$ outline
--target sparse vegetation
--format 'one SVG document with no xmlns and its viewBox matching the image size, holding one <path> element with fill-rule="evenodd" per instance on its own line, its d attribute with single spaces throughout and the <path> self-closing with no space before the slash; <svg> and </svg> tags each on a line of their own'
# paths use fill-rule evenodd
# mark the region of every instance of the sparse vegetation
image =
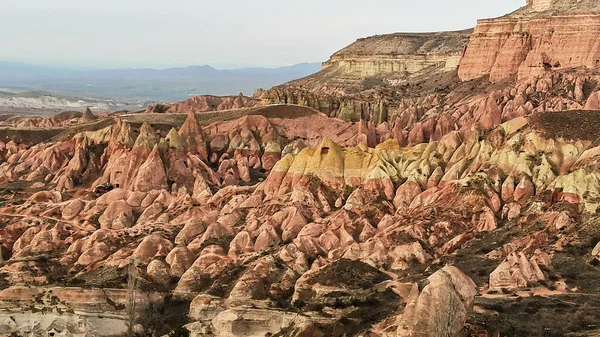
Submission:
<svg viewBox="0 0 600 337">
<path fill-rule="evenodd" d="M 490 335 L 497 331 L 503 336 L 511 337 L 530 336 L 534 337 L 561 336 L 569 335 L 567 333 L 583 332 L 599 328 L 597 325 L 600 320 L 600 301 L 595 297 L 582 294 L 570 294 L 568 295 L 554 296 L 550 298 L 536 296 L 525 298 L 506 298 L 492 299 L 476 297 L 476 304 L 487 310 L 496 311 L 500 315 L 485 315 L 473 313 L 469 319 L 470 324 L 483 324 Z"/>
<path fill-rule="evenodd" d="M 183 326 L 182 326 L 175 328 L 169 335 L 169 337 L 189 337 L 190 335 L 190 333 L 188 329 Z"/>
<path fill-rule="evenodd" d="M 187 301 L 179 300 L 167 295 L 163 300 L 140 305 L 139 311 L 135 323 L 143 327 L 143 331 L 137 332 L 135 337 L 144 337 L 161 336 L 167 334 L 172 337 L 182 337 L 189 336 L 189 331 L 183 326 L 189 322 L 187 315 L 190 303 Z"/>
<path fill-rule="evenodd" d="M 542 132 L 543 136 L 549 139 L 554 139 L 561 138 L 569 140 L 587 140 L 591 141 L 596 145 L 600 144 L 600 130 L 596 126 L 600 121 L 600 112 L 594 111 L 576 110 L 578 111 L 546 112 L 536 114 L 530 117 L 531 125 L 535 128 Z"/>
</svg>

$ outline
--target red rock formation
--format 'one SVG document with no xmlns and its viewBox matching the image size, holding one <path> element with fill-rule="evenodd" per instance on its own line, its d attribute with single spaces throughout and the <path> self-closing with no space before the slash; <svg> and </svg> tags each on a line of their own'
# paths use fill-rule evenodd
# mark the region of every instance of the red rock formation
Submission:
<svg viewBox="0 0 600 337">
<path fill-rule="evenodd" d="M 178 132 L 181 143 L 182 148 L 190 153 L 199 155 L 201 160 L 205 160 L 208 158 L 207 149 L 207 145 L 205 137 L 201 127 L 199 125 L 195 113 L 188 113 L 187 117 L 184 123 Z"/>
<path fill-rule="evenodd" d="M 152 151 L 149 155 L 144 163 L 140 167 L 134 182 L 133 185 L 133 190 L 135 191 L 148 192 L 152 190 L 159 190 L 168 188 L 166 179 L 166 175 L 163 162 L 162 162 L 157 144 L 155 145 Z"/>
<path fill-rule="evenodd" d="M 469 80 L 485 76 L 496 82 L 516 74 L 521 78 L 527 78 L 533 76 L 538 76 L 550 70 L 583 67 L 593 69 L 600 65 L 600 45 L 598 45 L 597 36 L 600 31 L 600 17 L 597 13 L 575 14 L 565 14 L 559 15 L 546 12 L 523 17 L 516 15 L 493 19 L 479 20 L 464 54 L 459 67 L 459 76 L 461 80 Z"/>
<path fill-rule="evenodd" d="M 79 123 L 87 123 L 93 121 L 97 119 L 97 116 L 93 114 L 91 110 L 88 108 L 86 108 L 83 113 L 81 117 L 79 119 Z"/>
<path fill-rule="evenodd" d="M 450 73 L 407 85 L 398 82 L 369 91 L 347 94 L 286 86 L 262 93 L 279 101 L 313 106 L 322 112 L 297 106 L 269 106 L 238 113 L 247 115 L 229 121 L 230 115 L 202 127 L 193 112 L 180 127 L 182 116 L 128 115 L 67 128 L 55 138 L 63 141 L 22 142 L 9 137 L 0 141 L 0 289 L 0 305 L 13 310 L 18 296 L 28 296 L 24 307 L 40 305 L 22 284 L 37 290 L 69 281 L 71 291 L 94 295 L 93 288 L 123 288 L 127 269 L 136 261 L 142 290 L 155 289 L 195 299 L 190 309 L 193 333 L 236 336 L 257 334 L 353 335 L 354 324 L 369 320 L 370 334 L 389 335 L 442 336 L 459 334 L 475 300 L 479 313 L 461 333 L 477 335 L 499 319 L 486 304 L 515 302 L 503 289 L 516 291 L 514 296 L 551 295 L 569 290 L 569 308 L 576 309 L 579 296 L 596 295 L 594 267 L 600 251 L 591 240 L 600 192 L 598 115 L 588 111 L 566 111 L 598 107 L 599 96 L 590 90 L 600 78 L 591 72 L 556 70 L 537 77 L 492 84 L 482 81 L 462 83 Z M 511 73 L 527 62 L 529 53 L 521 60 L 519 37 L 510 33 L 488 74 Z M 566 333 L 562 323 L 545 322 L 557 336 Z M 116 306 L 94 310 L 121 316 L 125 313 Z M 565 277 L 575 267 L 586 270 L 576 278 Z M 500 314 L 511 320 L 521 314 L 506 310 Z M 473 299 L 478 287 L 491 293 Z M 534 23 L 535 13 L 521 16 Z M 531 5 L 539 10 L 544 4 L 536 1 Z M 587 246 L 592 255 L 579 254 Z"/>
<path fill-rule="evenodd" d="M 457 336 L 462 329 L 473 307 L 475 297 L 477 290 L 475 283 L 455 267 L 447 266 L 428 278 L 428 283 L 420 292 L 417 285 L 413 286 L 405 311 L 400 320 L 397 336 L 441 337 L 446 336 Z"/>
<path fill-rule="evenodd" d="M 258 105 L 260 101 L 241 95 L 237 96 L 222 97 L 207 95 L 195 96 L 181 103 L 167 104 L 158 104 L 147 108 L 145 113 L 198 113 L 224 110 L 237 109 L 248 107 L 253 107 Z"/>
</svg>

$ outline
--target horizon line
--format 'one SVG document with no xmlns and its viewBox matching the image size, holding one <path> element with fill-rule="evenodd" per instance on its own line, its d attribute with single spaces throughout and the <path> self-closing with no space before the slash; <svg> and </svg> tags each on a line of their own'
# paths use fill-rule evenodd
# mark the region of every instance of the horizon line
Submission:
<svg viewBox="0 0 600 337">
<path fill-rule="evenodd" d="M 278 69 L 308 64 L 321 64 L 326 61 L 318 61 L 312 62 L 308 61 L 297 63 L 274 66 L 258 65 L 236 66 L 218 66 L 207 64 L 196 64 L 177 66 L 147 66 L 133 67 L 129 66 L 115 67 L 80 65 L 69 65 L 62 63 L 41 63 L 11 60 L 0 57 L 0 63 L 12 63 L 24 66 L 44 67 L 51 68 L 60 69 L 98 71 L 125 70 L 155 70 L 160 71 L 177 69 L 209 67 L 215 70 L 220 71 L 255 69 Z"/>
</svg>

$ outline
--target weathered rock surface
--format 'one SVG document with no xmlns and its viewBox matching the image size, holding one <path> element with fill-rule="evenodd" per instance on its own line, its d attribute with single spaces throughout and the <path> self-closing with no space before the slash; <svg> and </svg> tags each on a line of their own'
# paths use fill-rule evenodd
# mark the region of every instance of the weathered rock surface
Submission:
<svg viewBox="0 0 600 337">
<path fill-rule="evenodd" d="M 310 87 L 313 92 L 324 90 L 334 90 L 339 93 L 350 93 L 366 89 L 369 85 L 366 79 L 370 79 L 375 83 L 395 83 L 412 77 L 456 71 L 464 49 L 468 41 L 471 30 L 464 31 L 431 33 L 399 33 L 384 35 L 380 35 L 359 39 L 352 44 L 333 54 L 328 61 L 324 62 L 320 72 L 302 79 L 290 82 L 289 85 Z"/>
<path fill-rule="evenodd" d="M 202 95 L 193 97 L 183 102 L 172 104 L 158 104 L 147 108 L 145 113 L 198 113 L 236 109 L 247 107 L 253 107 L 258 105 L 258 101 L 240 94 L 239 96 L 219 97 L 220 96 Z"/>
<path fill-rule="evenodd" d="M 86 108 L 83 113 L 79 120 L 79 123 L 88 123 L 97 119 L 97 116 L 93 114 L 93 112 L 88 108 Z"/>
<path fill-rule="evenodd" d="M 416 284 L 411 291 L 407 306 L 400 320 L 397 336 L 441 337 L 446 336 L 457 336 L 463 328 L 472 309 L 477 291 L 475 283 L 455 267 L 448 266 L 435 273 L 427 279 L 425 287 L 420 291 Z"/>
<path fill-rule="evenodd" d="M 309 78 L 302 87 L 289 84 L 260 93 L 264 103 L 288 103 L 205 114 L 207 110 L 237 108 L 259 103 L 241 98 L 201 98 L 164 108 L 171 114 L 151 108 L 147 114 L 114 115 L 79 124 L 79 114 L 21 120 L 27 127 L 48 126 L 52 132 L 37 140 L 31 131 L 0 130 L 0 221 L 0 308 L 26 315 L 42 309 L 36 296 L 42 296 L 45 310 L 94 310 L 123 322 L 125 297 L 128 270 L 136 264 L 141 296 L 155 290 L 191 302 L 188 327 L 195 335 L 232 336 L 453 336 L 536 335 L 542 326 L 546 335 L 581 333 L 600 321 L 594 310 L 598 293 L 597 211 L 600 205 L 599 146 L 600 77 L 591 68 L 572 68 L 561 63 L 567 54 L 593 56 L 595 48 L 583 25 L 587 22 L 594 31 L 595 14 L 572 11 L 570 6 L 592 9 L 591 3 L 540 0 L 502 19 L 493 21 L 484 33 L 485 20 L 470 41 L 477 47 L 477 39 L 506 39 L 498 53 L 484 46 L 475 53 L 490 76 L 514 75 L 531 65 L 521 76 L 492 83 L 485 79 L 461 82 L 454 71 L 445 71 L 469 33 L 394 35 L 364 39 L 335 55 L 321 74 L 337 75 L 336 80 Z M 539 72 L 529 55 L 554 56 L 555 47 L 562 66 Z M 560 50 L 569 23 L 576 15 L 581 40 L 565 42 L 574 52 Z M 350 78 L 381 76 L 390 80 L 367 91 Z M 422 55 L 437 62 L 425 79 L 416 76 L 426 64 Z M 0 326 L 10 332 L 26 325 L 17 319 Z M 59 302 L 36 291 L 52 286 Z M 526 56 L 517 52 L 528 35 L 531 39 Z M 540 32 L 556 24 L 555 37 Z M 520 322 L 526 313 L 529 321 L 511 327 L 503 322 Z M 570 324 L 555 319 L 560 309 Z M 529 31 L 505 33 L 518 26 Z M 396 73 L 397 66 L 412 73 Z"/>
<path fill-rule="evenodd" d="M 529 3 L 527 7 L 510 15 L 496 19 L 479 20 L 459 65 L 459 76 L 463 81 L 488 76 L 494 82 L 514 75 L 523 78 L 542 74 L 550 70 L 583 67 L 592 69 L 598 67 L 600 56 L 596 37 L 600 28 L 600 7 L 595 1 L 583 1 L 585 2 L 537 0 Z"/>
</svg>

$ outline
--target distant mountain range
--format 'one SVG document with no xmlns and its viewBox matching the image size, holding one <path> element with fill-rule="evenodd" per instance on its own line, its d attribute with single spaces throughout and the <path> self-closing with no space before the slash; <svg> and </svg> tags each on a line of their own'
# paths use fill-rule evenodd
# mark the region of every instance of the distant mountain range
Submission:
<svg viewBox="0 0 600 337">
<path fill-rule="evenodd" d="M 0 61 L 0 87 L 22 90 L 42 90 L 56 94 L 99 99 L 106 99 L 144 101 L 181 101 L 195 95 L 236 95 L 240 93 L 251 96 L 257 88 L 267 88 L 309 75 L 320 70 L 321 63 L 305 63 L 279 68 L 250 68 L 219 70 L 207 65 L 165 69 L 126 69 L 86 70 Z"/>
</svg>

